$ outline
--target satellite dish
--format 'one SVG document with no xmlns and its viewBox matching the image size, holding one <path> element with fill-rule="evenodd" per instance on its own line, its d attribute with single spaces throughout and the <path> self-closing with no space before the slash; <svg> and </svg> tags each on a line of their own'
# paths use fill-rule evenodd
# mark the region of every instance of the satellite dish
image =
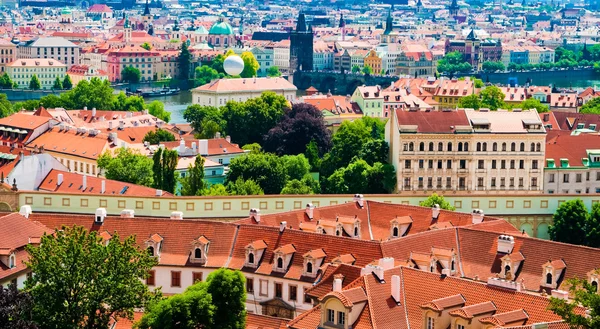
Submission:
<svg viewBox="0 0 600 329">
<path fill-rule="evenodd" d="M 232 76 L 236 76 L 241 74 L 244 68 L 244 64 L 243 60 L 240 56 L 236 55 L 230 55 L 224 60 L 223 65 L 224 70 L 227 74 Z"/>
</svg>

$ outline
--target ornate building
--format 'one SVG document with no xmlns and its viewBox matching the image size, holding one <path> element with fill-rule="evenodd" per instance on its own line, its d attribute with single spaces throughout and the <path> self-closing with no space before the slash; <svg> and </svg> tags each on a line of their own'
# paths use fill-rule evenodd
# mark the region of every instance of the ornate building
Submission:
<svg viewBox="0 0 600 329">
<path fill-rule="evenodd" d="M 300 13 L 297 22 L 296 30 L 292 31 L 290 37 L 290 68 L 292 72 L 298 70 L 304 70 L 309 71 L 313 69 L 313 32 L 311 26 L 307 27 L 304 13 Z"/>
<path fill-rule="evenodd" d="M 445 46 L 446 53 L 457 51 L 464 55 L 465 61 L 471 64 L 474 69 L 477 70 L 481 69 L 481 64 L 486 61 L 500 61 L 502 58 L 502 45 L 500 40 L 494 40 L 490 39 L 484 40 L 480 40 L 472 29 L 465 40 L 451 40 L 447 39 Z"/>
</svg>

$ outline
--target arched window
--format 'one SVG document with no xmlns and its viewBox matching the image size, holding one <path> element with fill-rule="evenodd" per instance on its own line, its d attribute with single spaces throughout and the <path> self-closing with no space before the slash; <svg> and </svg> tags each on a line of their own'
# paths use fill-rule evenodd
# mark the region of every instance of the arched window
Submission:
<svg viewBox="0 0 600 329">
<path fill-rule="evenodd" d="M 194 257 L 197 259 L 203 258 L 202 257 L 202 252 L 200 248 L 196 248 L 194 253 Z"/>
<path fill-rule="evenodd" d="M 434 151 L 434 144 L 435 143 L 431 142 L 429 144 L 429 151 Z"/>
<path fill-rule="evenodd" d="M 506 265 L 504 269 L 505 275 L 509 273 L 510 273 L 511 269 L 510 265 Z"/>
<path fill-rule="evenodd" d="M 357 237 L 359 236 L 359 232 L 358 227 L 355 227 L 354 230 L 354 236 Z"/>
<path fill-rule="evenodd" d="M 430 266 L 430 272 L 434 273 L 432 272 L 434 272 L 434 267 L 432 266 Z"/>
<path fill-rule="evenodd" d="M 594 291 L 598 292 L 598 282 L 596 281 L 592 281 L 591 285 L 592 285 Z"/>
<path fill-rule="evenodd" d="M 523 152 L 525 151 L 525 145 L 522 141 L 520 144 L 520 151 Z"/>
<path fill-rule="evenodd" d="M 425 151 L 424 141 L 423 143 L 422 141 L 419 145 L 419 151 Z"/>
<path fill-rule="evenodd" d="M 149 246 L 147 249 L 149 255 L 151 256 L 155 256 L 155 251 L 153 246 Z"/>
<path fill-rule="evenodd" d="M 530 152 L 534 152 L 535 150 L 535 144 L 533 143 L 531 143 L 530 148 Z"/>
<path fill-rule="evenodd" d="M 507 149 L 507 147 L 506 143 L 502 143 L 502 150 L 504 153 Z"/>
<path fill-rule="evenodd" d="M 282 269 L 283 267 L 283 259 L 280 257 L 278 257 L 277 262 L 277 268 L 278 268 Z"/>
<path fill-rule="evenodd" d="M 541 145 L 542 144 L 538 143 L 536 145 L 536 152 L 541 152 Z"/>
<path fill-rule="evenodd" d="M 546 276 L 546 284 L 551 285 L 553 282 L 553 278 L 551 273 L 547 273 Z"/>
<path fill-rule="evenodd" d="M 463 151 L 463 144 L 464 143 L 460 142 L 458 144 L 458 150 L 459 152 Z"/>
<path fill-rule="evenodd" d="M 444 143 L 440 142 L 438 144 L 438 151 L 443 151 L 443 144 Z"/>
<path fill-rule="evenodd" d="M 466 142 L 464 144 L 464 151 L 467 152 L 469 151 L 469 144 L 470 143 Z"/>
<path fill-rule="evenodd" d="M 307 270 L 306 268 L 307 273 L 312 273 L 313 269 L 313 264 L 311 262 L 307 262 Z"/>
<path fill-rule="evenodd" d="M 340 230 L 336 230 L 335 234 L 336 236 L 340 236 Z"/>
<path fill-rule="evenodd" d="M 477 151 L 481 151 L 481 144 L 479 141 L 476 145 L 476 149 Z"/>
<path fill-rule="evenodd" d="M 495 141 L 493 144 L 493 151 L 496 152 L 497 150 L 497 144 Z"/>
<path fill-rule="evenodd" d="M 513 153 L 516 149 L 516 145 L 513 141 L 513 143 L 511 143 L 511 150 Z"/>
<path fill-rule="evenodd" d="M 482 151 L 487 152 L 487 144 L 485 141 L 482 145 Z"/>
<path fill-rule="evenodd" d="M 451 262 L 451 271 L 454 271 L 455 269 L 455 262 L 453 259 Z"/>
<path fill-rule="evenodd" d="M 394 227 L 393 230 L 393 237 L 398 237 L 399 233 L 399 231 L 397 227 Z"/>
<path fill-rule="evenodd" d="M 411 142 L 409 144 L 409 151 L 414 151 L 414 144 L 415 143 Z"/>
<path fill-rule="evenodd" d="M 16 258 L 15 254 L 11 254 L 9 258 L 9 268 L 13 268 L 16 267 Z"/>
<path fill-rule="evenodd" d="M 453 143 L 449 142 L 447 144 L 447 151 L 451 152 L 452 150 L 452 144 Z"/>
<path fill-rule="evenodd" d="M 253 253 L 249 253 L 248 256 L 248 263 L 250 264 L 254 264 L 255 257 Z"/>
</svg>

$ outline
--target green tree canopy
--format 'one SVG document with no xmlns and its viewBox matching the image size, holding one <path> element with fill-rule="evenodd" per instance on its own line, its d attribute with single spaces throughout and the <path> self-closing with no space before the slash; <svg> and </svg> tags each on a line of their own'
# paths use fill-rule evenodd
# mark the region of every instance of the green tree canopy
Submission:
<svg viewBox="0 0 600 329">
<path fill-rule="evenodd" d="M 63 89 L 63 85 L 61 79 L 57 76 L 55 80 L 52 88 L 56 90 L 61 90 Z"/>
<path fill-rule="evenodd" d="M 255 77 L 260 66 L 258 62 L 252 52 L 248 51 L 244 51 L 241 55 L 240 57 L 241 57 L 244 63 L 244 68 L 241 74 L 239 75 L 243 78 L 248 78 Z"/>
<path fill-rule="evenodd" d="M 152 45 L 147 42 L 144 42 L 140 47 L 149 51 L 152 49 Z"/>
<path fill-rule="evenodd" d="M 260 186 L 252 179 L 244 180 L 240 177 L 234 182 L 229 182 L 226 187 L 227 193 L 229 195 L 262 195 L 265 193 Z"/>
<path fill-rule="evenodd" d="M 169 122 L 170 120 L 171 113 L 165 110 L 164 103 L 156 100 L 151 102 L 148 106 L 148 113 L 166 122 Z"/>
<path fill-rule="evenodd" d="M 196 85 L 199 86 L 204 85 L 211 82 L 212 81 L 218 79 L 223 78 L 223 74 L 218 72 L 218 71 L 207 65 L 203 65 L 201 66 L 196 68 L 195 71 L 195 75 Z"/>
<path fill-rule="evenodd" d="M 196 104 L 194 104 L 187 107 L 183 114 L 184 119 L 189 122 L 199 138 L 213 138 L 217 132 L 223 132 L 226 125 L 226 123 L 221 112 L 218 108 L 211 106 L 203 106 Z"/>
<path fill-rule="evenodd" d="M 480 96 L 476 94 L 473 94 L 459 98 L 458 107 L 461 108 L 470 108 L 476 110 L 480 109 L 482 107 L 482 103 L 479 97 Z"/>
<path fill-rule="evenodd" d="M 600 97 L 596 97 L 588 101 L 582 106 L 580 108 L 579 112 L 582 113 L 600 114 Z"/>
<path fill-rule="evenodd" d="M 39 79 L 35 73 L 31 78 L 29 85 L 29 89 L 36 90 L 42 89 L 41 88 L 41 83 Z"/>
<path fill-rule="evenodd" d="M 506 107 L 506 104 L 504 102 L 505 94 L 501 90 L 501 89 L 496 86 L 489 86 L 484 89 L 480 92 L 482 107 L 486 107 L 493 111 Z"/>
<path fill-rule="evenodd" d="M 13 81 L 12 80 L 8 74 L 9 73 L 4 72 L 0 77 L 0 88 L 3 89 L 11 89 L 16 87 L 16 83 Z"/>
<path fill-rule="evenodd" d="M 63 88 L 66 89 L 71 89 L 73 86 L 70 76 L 67 74 L 66 74 L 63 81 Z"/>
<path fill-rule="evenodd" d="M 13 105 L 8 99 L 6 94 L 0 94 L 0 117 L 6 117 L 18 111 L 20 111 L 20 108 L 15 109 L 15 107 L 13 107 Z M 39 105 L 40 104 L 35 104 L 35 102 L 34 101 L 32 105 L 34 105 L 35 106 L 32 110 L 38 107 Z"/>
<path fill-rule="evenodd" d="M 12 283 L 5 287 L 0 287 L 0 329 L 37 329 L 38 325 L 31 319 L 31 312 L 33 305 L 32 296 L 26 291 L 17 289 L 17 284 Z"/>
<path fill-rule="evenodd" d="M 516 106 L 522 109 L 525 110 L 535 109 L 538 113 L 549 112 L 549 109 L 547 105 L 543 104 L 537 99 L 533 98 L 530 98 L 526 100 L 520 103 L 520 105 Z"/>
<path fill-rule="evenodd" d="M 288 155 L 281 157 L 285 170 L 286 174 L 286 178 L 289 180 L 297 179 L 298 180 L 302 179 L 305 175 L 309 174 L 310 170 L 310 165 L 307 158 L 302 154 L 297 155 Z"/>
<path fill-rule="evenodd" d="M 452 74 L 460 72 L 468 72 L 472 71 L 472 65 L 465 61 L 464 57 L 461 53 L 457 51 L 453 51 L 448 53 L 440 60 L 438 62 L 437 70 L 442 73 L 448 74 Z"/>
<path fill-rule="evenodd" d="M 347 166 L 339 168 L 325 180 L 324 192 L 332 194 L 361 193 L 370 193 L 374 194 L 379 193 L 390 193 L 395 187 L 395 182 L 396 178 L 393 166 L 389 164 L 384 164 L 377 162 L 372 166 L 362 159 L 356 159 Z"/>
<path fill-rule="evenodd" d="M 190 76 L 190 68 L 191 64 L 192 56 L 189 50 L 186 41 L 181 43 L 180 53 L 178 57 L 179 73 L 179 78 L 185 81 L 189 80 Z"/>
<path fill-rule="evenodd" d="M 361 72 L 366 75 L 370 75 L 373 74 L 373 69 L 369 65 L 365 65 L 362 69 Z"/>
<path fill-rule="evenodd" d="M 140 70 L 132 66 L 128 66 L 123 69 L 121 73 L 121 77 L 124 82 L 133 83 L 137 83 L 139 82 L 141 78 L 141 74 Z"/>
<path fill-rule="evenodd" d="M 425 207 L 432 207 L 436 204 L 440 206 L 440 209 L 442 209 L 454 211 L 455 207 L 450 204 L 444 197 L 444 196 L 434 193 L 431 195 L 426 199 L 420 202 L 419 205 Z"/>
<path fill-rule="evenodd" d="M 358 65 L 353 65 L 351 69 L 352 73 L 359 73 L 361 71 L 361 67 Z"/>
<path fill-rule="evenodd" d="M 116 231 L 108 244 L 94 231 L 88 233 L 83 227 L 73 226 L 43 236 L 39 245 L 28 245 L 29 260 L 25 264 L 35 274 L 26 280 L 26 288 L 31 294 L 34 304 L 32 312 L 34 320 L 45 328 L 64 328 L 68 329 L 91 328 L 107 328 L 111 320 L 122 318 L 133 319 L 134 309 L 143 307 L 153 300 L 153 296 L 142 280 L 147 278 L 151 268 L 157 264 L 157 260 L 138 247 L 133 236 L 121 239 Z"/>
<path fill-rule="evenodd" d="M 267 69 L 267 76 L 270 77 L 280 77 L 282 74 L 278 67 L 276 66 L 272 66 Z"/>
<path fill-rule="evenodd" d="M 161 142 L 175 141 L 175 136 L 170 132 L 166 130 L 160 129 L 155 130 L 157 131 L 149 131 L 144 137 L 143 141 L 153 145 L 159 144 Z"/>
<path fill-rule="evenodd" d="M 109 151 L 106 152 L 99 157 L 97 161 L 99 168 L 105 171 L 104 175 L 108 179 L 116 180 L 129 183 L 147 186 L 153 186 L 154 181 L 153 176 L 153 160 L 141 154 L 137 151 L 133 151 L 127 148 L 121 148 L 116 150 L 114 155 Z"/>
<path fill-rule="evenodd" d="M 556 211 L 553 217 L 553 222 L 549 229 L 550 238 L 555 241 L 582 245 L 585 244 L 586 235 L 585 230 L 589 215 L 586 207 L 581 199 L 574 199 L 563 202 Z"/>
<path fill-rule="evenodd" d="M 207 278 L 207 290 L 212 296 L 212 302 L 215 307 L 213 321 L 219 328 L 228 329 L 246 329 L 246 280 L 243 274 L 239 271 L 233 271 L 222 268 L 211 273 Z"/>
<path fill-rule="evenodd" d="M 289 195 L 296 194 L 311 194 L 320 193 L 320 187 L 319 182 L 314 179 L 310 174 L 306 174 L 301 180 L 296 179 L 288 180 L 285 185 L 280 194 L 285 194 Z"/>
<path fill-rule="evenodd" d="M 181 189 L 180 194 L 184 196 L 195 196 L 202 195 L 205 189 L 206 185 L 204 181 L 205 174 L 204 171 L 204 166 L 205 160 L 200 156 L 196 156 L 194 163 L 189 165 L 185 176 L 181 178 Z"/>
<path fill-rule="evenodd" d="M 494 72 L 500 70 L 500 71 L 504 71 L 505 70 L 505 66 L 502 62 L 498 61 L 486 61 L 482 63 L 482 70 L 486 72 Z"/>
<path fill-rule="evenodd" d="M 562 318 L 565 323 L 571 328 L 592 329 L 597 328 L 600 317 L 598 310 L 600 310 L 600 298 L 598 294 L 598 286 L 592 284 L 585 279 L 579 278 L 568 279 L 567 285 L 569 286 L 569 300 L 559 298 L 551 297 L 548 309 Z M 582 309 L 589 310 L 588 314 Z M 600 274 L 597 269 L 595 274 Z"/>
<path fill-rule="evenodd" d="M 232 159 L 229 166 L 230 170 L 225 183 L 233 182 L 234 183 L 240 178 L 245 181 L 252 180 L 258 184 L 266 194 L 279 194 L 287 179 L 287 173 L 283 162 L 280 158 L 273 154 L 261 153 L 255 154 L 251 153 L 243 156 Z"/>
<path fill-rule="evenodd" d="M 174 193 L 177 181 L 175 171 L 177 167 L 178 159 L 178 154 L 176 150 L 171 150 L 163 148 L 159 148 L 153 155 L 153 180 L 155 188 L 172 193 Z"/>
</svg>

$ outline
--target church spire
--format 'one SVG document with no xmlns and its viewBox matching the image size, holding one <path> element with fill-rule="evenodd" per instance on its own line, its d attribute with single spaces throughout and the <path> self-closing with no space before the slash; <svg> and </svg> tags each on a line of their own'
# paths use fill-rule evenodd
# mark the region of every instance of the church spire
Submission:
<svg viewBox="0 0 600 329">
<path fill-rule="evenodd" d="M 300 12 L 297 22 L 296 31 L 299 32 L 306 32 L 307 30 L 305 16 L 303 12 Z"/>
<path fill-rule="evenodd" d="M 392 10 L 388 11 L 388 15 L 386 19 L 386 23 L 384 33 L 384 35 L 388 35 L 392 32 L 393 28 L 393 19 L 391 15 L 391 11 Z"/>
<path fill-rule="evenodd" d="M 343 17 L 343 13 L 340 14 L 339 28 L 342 28 L 346 26 L 346 25 L 345 21 Z"/>
<path fill-rule="evenodd" d="M 143 15 L 145 16 L 149 16 L 150 14 L 149 4 L 148 0 L 146 0 L 145 7 Z"/>
</svg>

